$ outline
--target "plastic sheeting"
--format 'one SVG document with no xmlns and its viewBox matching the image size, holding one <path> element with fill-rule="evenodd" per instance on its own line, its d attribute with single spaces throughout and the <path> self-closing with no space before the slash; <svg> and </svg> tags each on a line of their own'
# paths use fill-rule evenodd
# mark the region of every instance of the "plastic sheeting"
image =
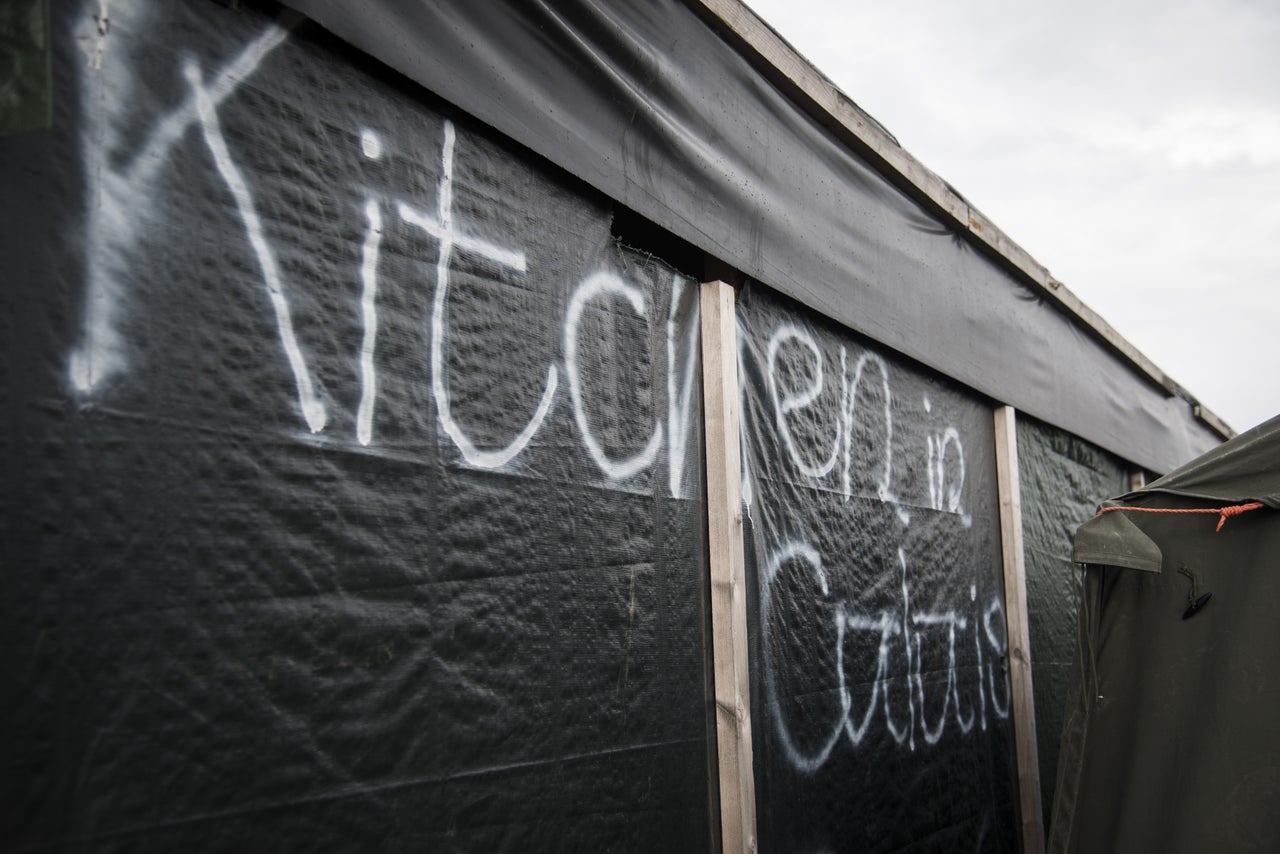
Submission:
<svg viewBox="0 0 1280 854">
<path fill-rule="evenodd" d="M 58 10 L 56 132 L 0 140 L 7 210 L 3 237 L 3 571 L 0 592 L 6 754 L 0 832 L 7 850 L 703 851 L 714 843 L 713 743 L 708 734 L 705 523 L 695 285 L 660 262 L 616 244 L 607 201 L 306 24 L 212 3 L 112 2 L 100 33 L 94 3 Z"/>
<path fill-rule="evenodd" d="M 739 298 L 746 525 L 751 622 L 752 702 L 761 851 L 1016 850 L 1008 684 L 991 409 L 947 383 L 879 350 L 795 303 L 752 283 Z"/>
<path fill-rule="evenodd" d="M 1110 496 L 1125 491 L 1129 484 L 1127 467 L 1110 455 L 1073 436 L 1024 417 L 1017 421 L 1017 440 L 1037 742 L 1044 821 L 1050 823 L 1064 713 L 1068 700 L 1068 685 L 1076 643 L 1077 578 L 1071 555 L 1075 528 Z"/>
<path fill-rule="evenodd" d="M 769 82 L 681 0 L 594 0 L 461 2 L 288 0 L 334 32 L 643 215 L 721 260 L 873 339 L 967 385 L 1160 473 L 1170 470 L 1221 441 L 1194 418 L 1187 400 L 1168 396 L 1062 313 L 908 198 Z"/>
</svg>

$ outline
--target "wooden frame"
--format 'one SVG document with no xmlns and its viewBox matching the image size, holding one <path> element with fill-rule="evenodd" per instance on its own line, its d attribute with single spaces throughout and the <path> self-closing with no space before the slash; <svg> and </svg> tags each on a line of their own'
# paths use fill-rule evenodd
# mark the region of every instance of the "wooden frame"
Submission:
<svg viewBox="0 0 1280 854">
<path fill-rule="evenodd" d="M 751 732 L 740 456 L 735 294 L 731 286 L 718 280 L 701 285 L 701 304 L 708 523 L 710 562 L 714 684 L 717 734 L 722 850 L 728 854 L 752 854 L 757 848 Z"/>
<path fill-rule="evenodd" d="M 1012 702 L 1012 719 L 1014 731 L 1022 850 L 1028 854 L 1043 854 L 1045 845 L 1033 694 L 1026 585 L 1016 433 L 1016 412 L 1010 405 L 996 408 L 994 415 L 997 471 L 1005 594 L 1005 603 Z"/>
</svg>

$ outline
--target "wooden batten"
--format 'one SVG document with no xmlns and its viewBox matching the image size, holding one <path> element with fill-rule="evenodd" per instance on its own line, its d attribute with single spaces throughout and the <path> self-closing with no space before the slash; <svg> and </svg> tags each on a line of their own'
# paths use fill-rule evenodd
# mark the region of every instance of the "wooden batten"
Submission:
<svg viewBox="0 0 1280 854">
<path fill-rule="evenodd" d="M 736 327 L 733 288 L 720 280 L 702 284 L 701 304 L 707 488 L 715 697 L 722 843 L 725 854 L 749 854 L 757 849 L 750 713 L 746 601 L 740 461 Z"/>
<path fill-rule="evenodd" d="M 1009 661 L 1022 850 L 1028 854 L 1043 854 L 1045 845 L 1035 721 L 1021 509 L 1017 451 L 1015 410 L 1008 405 L 995 410 L 995 437 Z"/>
</svg>

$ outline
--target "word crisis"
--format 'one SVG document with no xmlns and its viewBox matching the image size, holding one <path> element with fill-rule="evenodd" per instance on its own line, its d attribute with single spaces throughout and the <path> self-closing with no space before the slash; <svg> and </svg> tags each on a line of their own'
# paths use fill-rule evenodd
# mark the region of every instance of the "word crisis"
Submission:
<svg viewBox="0 0 1280 854">
<path fill-rule="evenodd" d="M 834 671 L 827 680 L 835 697 L 825 717 L 817 712 L 819 735 L 798 739 L 784 709 L 777 668 L 772 655 L 776 606 L 774 588 L 779 572 L 789 564 L 798 564 L 824 598 L 832 594 L 822 556 L 807 542 L 786 543 L 772 558 L 766 568 L 761 606 L 762 648 L 766 651 L 764 672 L 766 701 L 787 759 L 799 770 L 812 773 L 823 766 L 842 737 L 855 747 L 861 744 L 878 716 L 894 742 L 915 751 L 918 737 L 927 745 L 937 745 L 950 721 L 964 734 L 979 726 L 986 731 L 990 714 L 1000 719 L 1008 719 L 1009 699 L 1003 607 L 998 597 L 983 605 L 978 604 L 976 585 L 970 585 L 967 608 L 924 612 L 912 606 L 907 557 L 900 547 L 896 556 L 900 571 L 900 607 L 864 614 L 839 601 L 831 613 L 834 631 L 828 633 L 834 647 L 824 659 L 834 662 Z M 926 632 L 945 636 L 946 667 L 930 667 L 931 672 L 945 671 L 946 683 L 932 698 L 926 688 L 923 663 Z M 878 644 L 874 673 L 847 674 L 846 644 L 856 647 L 867 642 Z M 965 709 L 961 697 L 961 670 L 957 663 L 957 644 L 972 644 L 977 666 L 964 668 L 974 683 L 965 694 L 976 699 Z M 867 685 L 862 695 L 856 697 L 850 685 Z M 791 632 L 780 632 L 778 637 L 791 638 Z M 854 634 L 869 636 L 860 642 Z"/>
</svg>

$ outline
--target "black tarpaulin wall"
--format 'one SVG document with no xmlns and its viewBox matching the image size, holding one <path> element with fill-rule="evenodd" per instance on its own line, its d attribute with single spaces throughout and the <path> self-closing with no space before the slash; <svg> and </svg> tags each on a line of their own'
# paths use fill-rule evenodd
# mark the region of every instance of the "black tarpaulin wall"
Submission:
<svg viewBox="0 0 1280 854">
<path fill-rule="evenodd" d="M 309 25 L 241 5 L 117 2 L 99 28 L 96 2 L 56 7 L 56 118 L 53 132 L 0 139 L 6 218 L 0 250 L 4 284 L 2 590 L 5 761 L 0 832 L 7 850 L 707 851 L 715 836 L 705 668 L 705 548 L 696 286 L 665 265 L 614 241 L 609 201 Z"/>
<path fill-rule="evenodd" d="M 1280 850 L 1280 732 L 1275 725 L 1280 689 L 1274 670 L 1280 646 L 1275 604 L 1280 600 L 1280 418 L 1274 418 L 1151 484 L 1103 505 L 1151 510 L 1211 510 L 1207 513 L 1171 513 L 1113 510 L 1088 520 L 1077 530 L 1072 557 L 1085 566 L 1079 649 L 1072 675 L 1049 849 L 1054 852 L 1145 852 L 1259 852 Z M 1223 520 L 1216 511 L 1223 507 L 1258 502 L 1263 506 Z M 1194 614 L 1185 618 L 1189 603 L 1210 596 Z"/>
<path fill-rule="evenodd" d="M 423 3 L 416 0 L 287 0 L 337 34 L 703 250 L 868 337 L 965 384 L 1154 471 L 1168 471 L 1221 441 L 1194 418 L 1187 400 L 1167 396 L 1074 322 L 904 195 L 763 76 L 697 14 L 697 3 L 678 0 L 589 0 Z"/>
<path fill-rule="evenodd" d="M 1020 418 L 1017 423 L 1018 456 L 1037 742 L 1044 821 L 1049 824 L 1058 765 L 1057 758 L 1072 661 L 1076 651 L 1076 612 L 1079 596 L 1070 555 L 1075 528 L 1108 497 L 1128 489 L 1128 470 L 1119 460 L 1080 439 L 1028 418 Z"/>
<path fill-rule="evenodd" d="M 1016 850 L 1005 630 L 991 409 L 985 403 L 873 346 L 791 301 L 751 284 L 738 299 L 741 368 L 748 579 L 751 602 L 752 711 L 761 851 Z"/>
<path fill-rule="evenodd" d="M 411 850 L 704 850 L 717 842 L 716 775 L 707 701 L 706 566 L 696 295 L 690 279 L 610 234 L 610 221 L 648 219 L 758 280 L 742 297 L 748 490 L 759 823 L 765 849 L 1012 848 L 1014 821 L 989 398 L 1009 402 L 1156 470 L 1168 468 L 1215 439 L 1091 338 L 900 193 L 764 79 L 684 3 L 295 3 L 359 50 L 300 16 L 263 3 L 52 3 L 53 130 L 0 137 L 0 184 L 10 214 L 0 235 L 4 498 L 0 618 L 8 692 L 4 838 L 13 848 L 385 848 Z M 662 237 L 645 245 L 688 272 L 699 252 Z"/>
</svg>

